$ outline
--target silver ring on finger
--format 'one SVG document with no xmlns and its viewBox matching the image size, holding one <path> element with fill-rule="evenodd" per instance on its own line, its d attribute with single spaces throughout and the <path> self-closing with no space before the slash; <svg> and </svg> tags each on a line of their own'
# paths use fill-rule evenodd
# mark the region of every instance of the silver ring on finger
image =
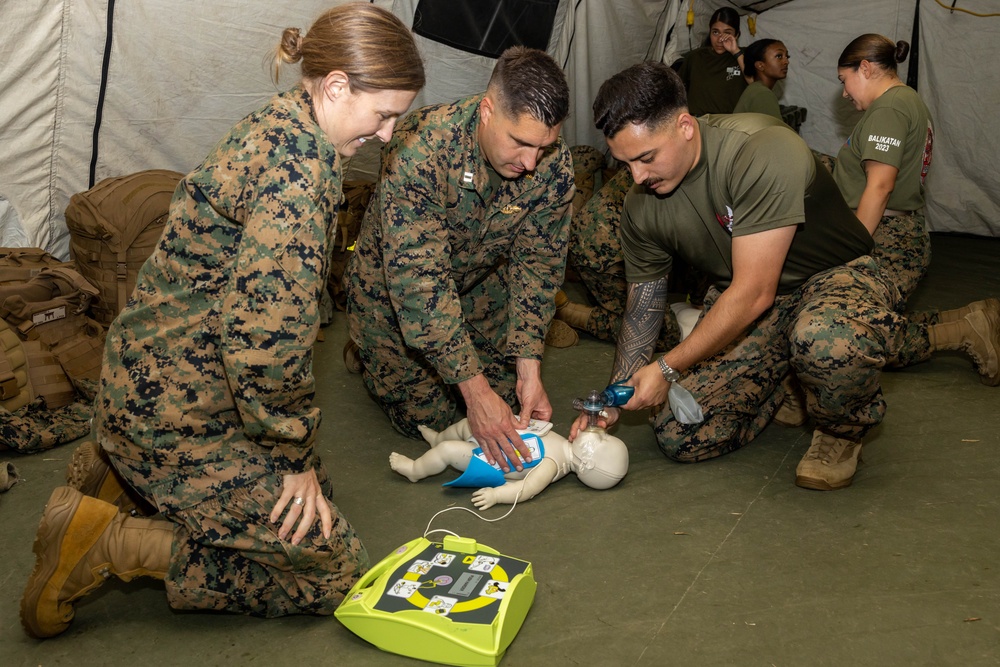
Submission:
<svg viewBox="0 0 1000 667">
<path fill-rule="evenodd" d="M 304 503 L 304 498 L 302 497 L 296 497 L 292 500 L 295 505 L 302 506 Z"/>
</svg>

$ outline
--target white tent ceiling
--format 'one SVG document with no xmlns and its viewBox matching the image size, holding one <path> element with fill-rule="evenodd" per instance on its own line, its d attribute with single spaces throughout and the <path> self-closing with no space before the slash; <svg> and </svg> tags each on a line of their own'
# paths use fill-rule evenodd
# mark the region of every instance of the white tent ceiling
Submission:
<svg viewBox="0 0 1000 667">
<path fill-rule="evenodd" d="M 109 67 L 95 172 L 97 179 L 155 167 L 186 171 L 194 167 L 231 125 L 275 93 L 266 64 L 284 26 L 306 27 L 317 14 L 335 2 L 314 0 L 278 4 L 264 0 L 219 0 L 209 3 L 148 0 L 115 3 Z M 742 44 L 764 36 L 783 39 L 793 59 L 781 102 L 809 109 L 801 133 L 813 148 L 835 154 L 859 115 L 841 98 L 834 65 L 842 48 L 857 35 L 871 31 L 910 41 L 916 0 L 870 0 L 866 2 L 831 2 L 827 0 L 693 1 L 696 22 L 690 31 L 685 24 L 691 0 L 562 0 L 549 50 L 565 66 L 572 90 L 572 113 L 563 130 L 568 142 L 604 146 L 590 119 L 590 104 L 601 82 L 621 68 L 643 59 L 671 60 L 704 38 L 709 14 L 720 5 L 734 4 L 757 9 L 755 37 L 744 22 Z M 0 3 L 0 63 L 0 246 L 42 246 L 63 257 L 69 254 L 63 211 L 71 194 L 87 189 L 108 22 L 108 0 L 40 0 Z M 925 0 L 920 3 L 919 90 L 935 118 L 934 162 L 928 180 L 928 220 L 933 230 L 1000 236 L 1000 170 L 995 159 L 1000 147 L 1000 69 L 992 65 L 1000 35 L 1000 18 L 980 18 Z M 418 37 L 430 78 L 416 105 L 449 100 L 483 90 L 494 61 Z M 410 23 L 418 0 L 377 0 Z M 986 0 L 959 0 L 957 6 L 984 14 L 995 4 Z M 352 173 L 371 171 L 372 154 L 355 158 Z M 290 67 L 281 81 L 282 87 L 293 84 L 298 71 Z"/>
</svg>

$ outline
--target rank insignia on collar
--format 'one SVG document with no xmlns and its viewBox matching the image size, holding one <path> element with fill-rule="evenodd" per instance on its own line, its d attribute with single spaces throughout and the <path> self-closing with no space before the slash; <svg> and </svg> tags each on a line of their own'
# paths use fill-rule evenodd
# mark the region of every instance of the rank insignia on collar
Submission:
<svg viewBox="0 0 1000 667">
<path fill-rule="evenodd" d="M 506 215 L 513 214 L 522 211 L 521 207 L 516 205 L 508 204 L 502 208 L 501 212 Z"/>
<path fill-rule="evenodd" d="M 473 172 L 464 172 L 463 177 L 463 183 L 472 183 L 474 175 Z"/>
</svg>

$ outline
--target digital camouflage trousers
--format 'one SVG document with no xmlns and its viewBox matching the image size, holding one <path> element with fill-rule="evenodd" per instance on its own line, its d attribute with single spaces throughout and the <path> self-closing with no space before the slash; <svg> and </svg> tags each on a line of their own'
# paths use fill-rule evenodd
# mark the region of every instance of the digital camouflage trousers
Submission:
<svg viewBox="0 0 1000 667">
<path fill-rule="evenodd" d="M 784 396 L 778 388 L 786 373 L 793 369 L 805 392 L 807 409 L 817 427 L 835 436 L 858 440 L 883 419 L 886 408 L 880 384 L 881 370 L 888 365 L 910 365 L 931 356 L 926 324 L 909 321 L 895 310 L 900 296 L 892 282 L 883 277 L 875 260 L 865 255 L 845 265 L 819 273 L 792 294 L 777 297 L 773 306 L 727 349 L 691 367 L 681 381 L 700 403 L 705 417 L 703 423 L 686 425 L 676 421 L 668 406 L 651 419 L 659 447 L 671 459 L 686 462 L 700 461 L 731 452 L 751 442 L 767 426 Z M 712 289 L 705 301 L 709 311 L 720 292 Z"/>
<path fill-rule="evenodd" d="M 364 304 L 367 322 L 387 323 L 382 327 L 361 326 L 359 318 L 350 320 L 350 336 L 358 346 L 363 366 L 363 378 L 368 391 L 389 418 L 395 429 L 411 438 L 422 439 L 416 426 L 423 425 L 439 431 L 459 420 L 458 412 L 463 403 L 457 385 L 446 383 L 424 354 L 407 346 L 400 331 L 389 325 L 397 320 L 390 303 L 370 298 Z M 515 362 L 498 349 L 497 342 L 504 343 L 507 309 L 496 304 L 506 303 L 506 284 L 501 275 L 493 274 L 486 279 L 475 298 L 463 297 L 463 308 L 466 314 L 465 328 L 477 353 L 482 372 L 493 390 L 511 407 L 517 404 Z"/>
<path fill-rule="evenodd" d="M 174 609 L 227 611 L 262 617 L 274 617 L 293 614 L 331 615 L 350 589 L 369 567 L 368 554 L 348 521 L 329 500 L 334 521 L 330 539 L 324 538 L 318 519 L 298 546 L 278 538 L 277 533 L 284 516 L 271 524 L 270 513 L 281 493 L 281 476 L 263 469 L 253 484 L 164 515 L 176 524 L 170 566 L 165 580 L 168 602 Z M 112 456 L 111 460 L 124 479 L 152 503 L 156 504 L 146 481 L 156 476 L 150 464 Z M 317 457 L 314 467 L 327 499 L 332 498 L 332 484 Z"/>
</svg>

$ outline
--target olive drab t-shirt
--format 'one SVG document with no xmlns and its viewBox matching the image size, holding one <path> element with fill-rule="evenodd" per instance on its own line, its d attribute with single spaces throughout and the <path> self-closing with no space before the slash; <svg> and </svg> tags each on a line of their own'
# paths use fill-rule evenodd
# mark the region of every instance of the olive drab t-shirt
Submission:
<svg viewBox="0 0 1000 667">
<path fill-rule="evenodd" d="M 761 113 L 782 120 L 779 102 L 774 92 L 761 82 L 755 81 L 745 89 L 732 113 Z"/>
<path fill-rule="evenodd" d="M 688 92 L 688 107 L 692 115 L 731 113 L 735 107 L 747 85 L 736 57 L 728 53 L 717 54 L 708 46 L 691 51 L 684 59 L 678 72 Z"/>
<path fill-rule="evenodd" d="M 866 176 L 862 161 L 871 160 L 897 167 L 899 172 L 886 208 L 904 211 L 916 210 L 924 206 L 924 182 L 931 160 L 933 137 L 932 123 L 928 109 L 916 92 L 908 86 L 901 85 L 889 89 L 871 104 L 838 154 L 833 176 L 849 205 L 856 209 L 866 185 Z"/>
<path fill-rule="evenodd" d="M 732 281 L 732 237 L 752 234 L 791 225 L 799 226 L 786 258 L 779 283 L 778 294 L 789 294 L 817 273 L 869 253 L 873 246 L 872 238 L 842 198 L 828 171 L 821 166 L 803 140 L 780 120 L 759 114 L 706 116 L 698 119 L 702 141 L 700 160 L 672 194 L 660 196 L 638 184 L 626 196 L 621 226 L 621 239 L 628 283 L 650 282 L 666 276 L 671 270 L 673 257 L 680 257 L 707 274 L 719 289 L 725 289 Z"/>
</svg>

